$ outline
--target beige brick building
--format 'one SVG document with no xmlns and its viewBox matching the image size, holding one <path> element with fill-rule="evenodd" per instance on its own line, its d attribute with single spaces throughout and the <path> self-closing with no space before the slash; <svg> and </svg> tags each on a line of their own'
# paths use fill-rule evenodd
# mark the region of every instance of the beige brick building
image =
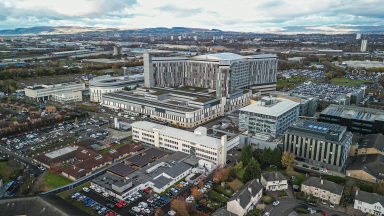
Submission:
<svg viewBox="0 0 384 216">
<path fill-rule="evenodd" d="M 343 191 L 343 186 L 337 184 L 333 182 L 315 177 L 311 177 L 302 183 L 301 187 L 301 191 L 305 193 L 307 195 L 311 195 L 315 197 L 320 199 L 323 202 L 339 205 L 340 201 Z"/>
</svg>

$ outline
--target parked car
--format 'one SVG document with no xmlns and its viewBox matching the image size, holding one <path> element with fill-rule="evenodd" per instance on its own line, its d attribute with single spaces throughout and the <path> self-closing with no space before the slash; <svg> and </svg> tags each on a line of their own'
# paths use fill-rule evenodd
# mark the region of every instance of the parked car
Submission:
<svg viewBox="0 0 384 216">
<path fill-rule="evenodd" d="M 273 201 L 273 206 L 276 206 L 280 204 L 280 202 L 279 201 L 275 201 L 274 203 Z"/>
<path fill-rule="evenodd" d="M 84 187 L 82 190 L 85 192 L 89 192 L 91 190 L 87 187 Z"/>
</svg>

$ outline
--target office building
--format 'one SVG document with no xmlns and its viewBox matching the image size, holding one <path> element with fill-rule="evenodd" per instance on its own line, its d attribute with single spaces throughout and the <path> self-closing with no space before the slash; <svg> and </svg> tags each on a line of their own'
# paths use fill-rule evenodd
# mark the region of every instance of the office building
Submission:
<svg viewBox="0 0 384 216">
<path fill-rule="evenodd" d="M 354 204 L 354 209 L 360 210 L 362 212 L 368 215 L 371 215 L 380 216 L 384 215 L 384 196 L 378 195 L 380 194 L 366 192 L 358 189 L 357 191 L 356 189 Z"/>
<path fill-rule="evenodd" d="M 384 133 L 384 111 L 382 110 L 354 106 L 330 105 L 326 109 L 322 111 L 319 117 L 319 121 L 325 122 L 342 125 L 347 127 L 350 131 L 363 134 L 367 134 Z"/>
<path fill-rule="evenodd" d="M 25 93 L 26 96 L 31 98 L 37 101 L 41 102 L 53 99 L 61 101 L 59 102 L 67 101 L 67 102 L 72 100 L 75 101 L 81 101 L 82 99 L 82 93 L 85 89 L 85 85 L 84 83 L 76 82 L 70 82 L 68 83 L 64 83 L 49 85 L 39 85 L 29 86 L 24 89 Z"/>
<path fill-rule="evenodd" d="M 360 51 L 362 52 L 366 52 L 368 43 L 368 40 L 364 39 L 362 40 L 361 41 L 361 47 Z"/>
<path fill-rule="evenodd" d="M 213 162 L 217 165 L 225 165 L 227 160 L 227 152 L 239 144 L 240 140 L 239 136 L 228 137 L 226 134 L 218 138 L 207 135 L 207 129 L 203 127 L 199 127 L 192 132 L 145 121 L 141 121 L 132 123 L 132 139 L 137 142 L 140 142 L 149 145 L 151 145 L 173 151 L 177 151 L 191 154 L 208 161 Z"/>
<path fill-rule="evenodd" d="M 327 180 L 315 177 L 310 177 L 301 184 L 301 191 L 305 193 L 307 195 L 311 195 L 315 197 L 320 199 L 323 202 L 328 202 L 331 204 L 339 206 L 343 191 L 343 186 Z"/>
<path fill-rule="evenodd" d="M 276 55 L 265 54 L 250 56 L 243 56 L 231 53 L 221 53 L 201 55 L 192 57 L 154 57 L 149 53 L 144 53 L 144 67 L 145 87 L 169 87 L 190 86 L 210 89 L 215 91 L 218 97 L 225 97 L 242 89 L 257 89 L 254 91 L 263 90 L 263 85 L 274 85 L 268 88 L 275 90 L 276 83 L 277 61 Z"/>
<path fill-rule="evenodd" d="M 274 138 L 284 134 L 287 128 L 297 120 L 299 113 L 299 103 L 294 102 L 290 100 L 284 99 L 279 99 L 267 97 L 263 97 L 261 100 L 254 103 L 241 109 L 239 115 L 239 128 L 248 130 L 249 133 L 255 136 L 266 137 L 272 137 Z"/>
<path fill-rule="evenodd" d="M 135 88 L 138 86 L 143 85 L 144 79 L 142 74 L 136 74 L 138 75 L 124 76 L 114 77 L 108 76 L 104 76 L 93 78 L 89 83 L 90 101 L 95 102 L 101 102 L 103 94 L 119 91 L 124 89 L 125 88 Z"/>
<path fill-rule="evenodd" d="M 117 110 L 140 114 L 160 121 L 167 122 L 174 125 L 187 128 L 191 128 L 223 115 L 224 113 L 225 99 L 217 98 L 211 93 L 206 92 L 206 93 L 186 91 L 181 89 L 155 88 L 148 89 L 146 88 L 137 88 L 136 90 L 115 92 L 113 93 L 104 94 L 102 100 L 101 105 L 107 107 Z"/>
<path fill-rule="evenodd" d="M 299 103 L 299 116 L 306 116 L 310 117 L 314 116 L 317 110 L 318 104 L 318 98 L 316 97 L 302 95 L 296 94 L 291 94 L 283 92 L 274 92 L 276 93 L 272 93 L 271 95 L 277 98 L 283 98 Z"/>
<path fill-rule="evenodd" d="M 295 154 L 297 165 L 307 167 L 312 166 L 316 170 L 322 169 L 338 171 L 338 172 L 342 171 L 348 158 L 350 146 L 352 142 L 352 133 L 348 131 L 346 127 L 333 124 L 323 123 L 306 120 L 299 120 L 288 128 L 285 134 L 284 141 L 284 151 Z"/>
</svg>

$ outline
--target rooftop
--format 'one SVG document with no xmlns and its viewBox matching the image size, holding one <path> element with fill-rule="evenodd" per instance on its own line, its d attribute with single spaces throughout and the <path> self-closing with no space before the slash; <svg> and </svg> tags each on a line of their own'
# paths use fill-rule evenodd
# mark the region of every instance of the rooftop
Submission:
<svg viewBox="0 0 384 216">
<path fill-rule="evenodd" d="M 300 135 L 306 136 L 320 138 L 318 139 L 333 141 L 343 143 L 345 143 L 341 141 L 343 141 L 347 138 L 346 134 L 351 136 L 351 132 L 347 132 L 347 128 L 344 126 L 342 126 L 334 124 L 319 122 L 317 122 L 309 120 L 299 120 L 293 124 L 288 128 L 287 133 L 302 134 Z"/>
<path fill-rule="evenodd" d="M 266 103 L 263 101 L 259 101 L 255 103 L 240 109 L 240 111 L 247 112 L 255 113 L 264 115 L 277 117 L 294 108 L 299 106 L 299 103 L 297 103 L 287 99 L 276 99 L 270 104 Z"/>
<path fill-rule="evenodd" d="M 229 201 L 238 200 L 239 204 L 244 208 L 248 205 L 253 197 L 255 197 L 258 192 L 264 188 L 262 186 L 255 178 L 244 185 L 244 187 L 235 194 L 229 199 Z"/>
<path fill-rule="evenodd" d="M 310 177 L 301 184 L 304 185 L 319 188 L 323 190 L 325 190 L 335 194 L 341 195 L 343 191 L 343 186 L 327 180 L 315 177 Z"/>
<path fill-rule="evenodd" d="M 348 119 L 352 119 L 368 121 L 384 121 L 384 111 L 382 110 L 375 109 L 362 107 L 353 106 L 337 105 L 331 104 L 331 105 L 321 112 L 321 114 L 335 116 Z"/>
<path fill-rule="evenodd" d="M 355 196 L 355 200 L 356 200 L 371 204 L 380 203 L 383 207 L 384 205 L 384 196 L 378 195 L 380 194 L 366 192 L 361 190 L 357 190 Z"/>
<path fill-rule="evenodd" d="M 351 164 L 347 167 L 347 170 L 362 170 L 377 178 L 378 179 L 383 180 L 384 178 L 384 169 L 383 171 L 384 163 L 384 156 L 379 154 L 375 155 L 363 155 L 358 157 L 356 161 Z"/>
</svg>

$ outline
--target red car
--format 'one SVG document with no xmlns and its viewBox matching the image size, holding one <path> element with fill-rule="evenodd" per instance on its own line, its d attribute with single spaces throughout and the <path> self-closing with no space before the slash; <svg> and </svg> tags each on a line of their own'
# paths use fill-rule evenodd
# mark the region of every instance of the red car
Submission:
<svg viewBox="0 0 384 216">
<path fill-rule="evenodd" d="M 116 213 L 112 211 L 108 212 L 105 216 L 116 216 Z"/>
<path fill-rule="evenodd" d="M 323 211 L 323 216 L 328 216 L 327 212 Z"/>
<path fill-rule="evenodd" d="M 127 204 L 124 200 L 120 200 L 117 204 L 116 202 L 116 207 L 120 208 L 124 208 Z"/>
</svg>

